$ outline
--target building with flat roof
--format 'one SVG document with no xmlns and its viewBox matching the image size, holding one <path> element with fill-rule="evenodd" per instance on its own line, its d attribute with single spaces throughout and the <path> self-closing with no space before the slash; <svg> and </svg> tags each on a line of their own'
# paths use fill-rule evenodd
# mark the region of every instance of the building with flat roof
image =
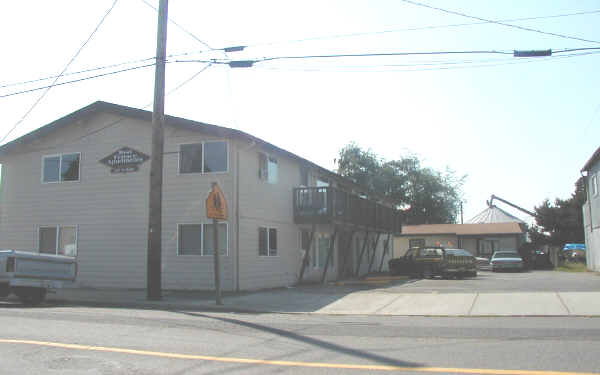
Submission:
<svg viewBox="0 0 600 375">
<path fill-rule="evenodd" d="M 394 250 L 394 257 L 401 257 L 410 247 L 429 246 L 440 246 L 450 248 L 461 248 L 467 250 L 475 256 L 490 258 L 494 251 L 503 250 L 517 251 L 526 240 L 526 228 L 524 224 L 516 222 L 504 222 L 502 223 L 456 224 L 442 224 L 408 225 L 402 227 L 402 233 L 395 237 Z"/>
</svg>

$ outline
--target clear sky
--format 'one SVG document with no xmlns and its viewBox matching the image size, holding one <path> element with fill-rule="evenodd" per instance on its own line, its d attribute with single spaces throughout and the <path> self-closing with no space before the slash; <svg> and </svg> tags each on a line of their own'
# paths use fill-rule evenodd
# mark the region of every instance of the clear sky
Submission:
<svg viewBox="0 0 600 375">
<path fill-rule="evenodd" d="M 256 63 L 253 68 L 235 69 L 215 63 L 166 97 L 166 114 L 241 129 L 332 170 L 340 148 L 352 141 L 389 160 L 411 153 L 420 156 L 426 166 L 468 175 L 464 188 L 465 221 L 486 208 L 485 201 L 492 193 L 530 210 L 547 198 L 569 198 L 581 168 L 600 144 L 600 49 L 558 54 L 544 58 L 515 58 L 510 54 L 451 54 L 381 57 L 280 60 Z M 167 67 L 167 91 L 177 87 L 205 67 L 205 63 L 176 60 L 255 59 L 263 57 L 378 53 L 494 50 L 498 51 L 587 48 L 600 48 L 600 1 L 536 1 L 414 0 L 420 3 L 489 20 L 533 19 L 505 22 L 526 28 L 573 37 L 573 39 L 514 28 L 456 15 L 398 0 L 328 1 L 169 1 L 170 23 L 168 27 L 168 55 L 174 55 Z M 96 27 L 115 0 L 78 1 L 74 0 L 42 1 L 19 0 L 4 3 L 0 18 L 3 50 L 0 69 L 0 95 L 48 85 L 52 80 L 16 85 L 12 84 L 59 74 Z M 51 88 L 27 116 L 19 122 L 45 91 L 40 91 L 0 98 L 1 138 L 18 123 L 6 142 L 98 100 L 141 108 L 152 103 L 154 68 L 149 67 Z M 155 53 L 157 12 L 141 0 L 120 0 L 65 73 L 133 61 L 139 62 L 61 78 L 58 83 L 146 64 Z M 249 46 L 244 52 L 228 53 L 207 50 L 237 45 Z M 529 222 L 529 218 L 500 202 L 498 206 Z M 552 16 L 595 11 L 591 13 L 558 17 Z M 157 8 L 158 0 L 145 0 Z"/>
</svg>

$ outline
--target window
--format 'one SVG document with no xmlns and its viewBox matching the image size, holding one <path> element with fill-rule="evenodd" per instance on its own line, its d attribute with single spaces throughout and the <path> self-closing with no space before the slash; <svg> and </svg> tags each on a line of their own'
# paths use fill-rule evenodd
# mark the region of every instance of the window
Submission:
<svg viewBox="0 0 600 375">
<path fill-rule="evenodd" d="M 425 247 L 425 239 L 410 239 L 409 242 L 409 248 L 418 247 Z"/>
<path fill-rule="evenodd" d="M 308 167 L 304 166 L 301 166 L 300 169 L 300 185 L 303 186 L 308 186 L 309 184 L 309 171 Z"/>
<path fill-rule="evenodd" d="M 479 243 L 478 255 L 491 256 L 494 252 L 498 250 L 499 246 L 499 240 L 480 240 Z"/>
<path fill-rule="evenodd" d="M 79 181 L 79 177 L 80 153 L 74 153 L 72 154 L 65 154 L 43 157 L 43 174 L 42 179 L 43 183 L 51 183 L 69 181 Z"/>
<path fill-rule="evenodd" d="M 39 228 L 39 252 L 47 254 L 55 254 L 75 257 L 77 254 L 77 226 L 47 226 Z"/>
<path fill-rule="evenodd" d="M 213 251 L 214 245 L 214 229 L 213 224 L 178 224 L 178 255 L 198 255 L 205 256 L 214 255 Z M 228 230 L 227 223 L 218 223 L 219 245 L 219 254 L 227 256 L 228 252 Z"/>
<path fill-rule="evenodd" d="M 592 196 L 596 196 L 598 193 L 597 175 L 593 175 L 591 179 L 591 188 Z"/>
<path fill-rule="evenodd" d="M 195 173 L 227 172 L 228 168 L 228 161 L 227 142 L 223 141 L 207 141 L 207 142 L 192 144 L 184 144 L 180 145 L 180 149 L 179 170 L 180 174 Z"/>
<path fill-rule="evenodd" d="M 278 162 L 275 158 L 259 152 L 259 178 L 271 184 L 276 184 L 278 180 Z"/>
<path fill-rule="evenodd" d="M 277 256 L 277 229 L 273 228 L 259 227 L 259 256 Z"/>
</svg>

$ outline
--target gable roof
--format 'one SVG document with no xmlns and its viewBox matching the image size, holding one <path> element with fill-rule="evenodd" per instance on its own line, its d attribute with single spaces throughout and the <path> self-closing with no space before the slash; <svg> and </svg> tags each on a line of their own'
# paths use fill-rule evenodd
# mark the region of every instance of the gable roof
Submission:
<svg viewBox="0 0 600 375">
<path fill-rule="evenodd" d="M 590 170 L 593 164 L 599 160 L 600 160 L 600 146 L 589 159 L 581 170 L 581 172 L 588 171 Z"/>
<path fill-rule="evenodd" d="M 311 167 L 328 177 L 341 182 L 345 185 L 365 193 L 371 198 L 392 206 L 397 205 L 394 201 L 377 193 L 373 192 L 349 179 L 322 167 L 289 151 L 285 150 L 254 136 L 239 130 L 195 121 L 173 116 L 165 115 L 165 125 L 196 131 L 201 131 L 219 137 L 244 139 L 257 144 L 273 152 L 284 155 Z M 52 133 L 68 125 L 102 112 L 116 114 L 120 116 L 143 120 L 152 123 L 152 112 L 144 110 L 116 104 L 102 101 L 97 101 L 91 104 L 43 126 L 10 142 L 0 146 L 0 156 L 9 154 L 21 146 Z"/>
<path fill-rule="evenodd" d="M 441 235 L 446 234 L 462 236 L 471 235 L 490 235 L 513 234 L 521 234 L 525 233 L 525 226 L 516 222 L 510 222 L 506 223 L 493 223 L 471 224 L 435 224 L 413 225 L 407 225 L 402 227 L 402 234 L 399 236 L 424 235 Z"/>
<path fill-rule="evenodd" d="M 526 223 L 518 218 L 501 209 L 494 205 L 492 205 L 472 218 L 467 223 L 471 224 L 494 223 L 502 223 L 511 222 Z"/>
</svg>

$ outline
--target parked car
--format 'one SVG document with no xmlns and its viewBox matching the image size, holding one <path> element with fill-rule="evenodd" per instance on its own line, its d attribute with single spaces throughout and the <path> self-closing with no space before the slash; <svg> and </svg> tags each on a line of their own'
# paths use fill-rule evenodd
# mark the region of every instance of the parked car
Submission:
<svg viewBox="0 0 600 375">
<path fill-rule="evenodd" d="M 502 270 L 511 270 L 522 271 L 524 268 L 524 262 L 520 255 L 516 252 L 512 251 L 497 251 L 491 256 L 490 263 L 492 267 L 492 271 L 495 272 Z"/>
<path fill-rule="evenodd" d="M 409 249 L 403 257 L 399 258 L 391 259 L 388 263 L 390 271 L 393 275 L 408 275 L 414 277 L 431 278 L 434 276 L 440 276 L 447 278 L 453 276 L 459 278 L 467 276 L 473 277 L 477 276 L 477 268 L 475 258 L 468 251 L 461 249 L 445 249 L 441 247 L 422 247 Z"/>
</svg>

